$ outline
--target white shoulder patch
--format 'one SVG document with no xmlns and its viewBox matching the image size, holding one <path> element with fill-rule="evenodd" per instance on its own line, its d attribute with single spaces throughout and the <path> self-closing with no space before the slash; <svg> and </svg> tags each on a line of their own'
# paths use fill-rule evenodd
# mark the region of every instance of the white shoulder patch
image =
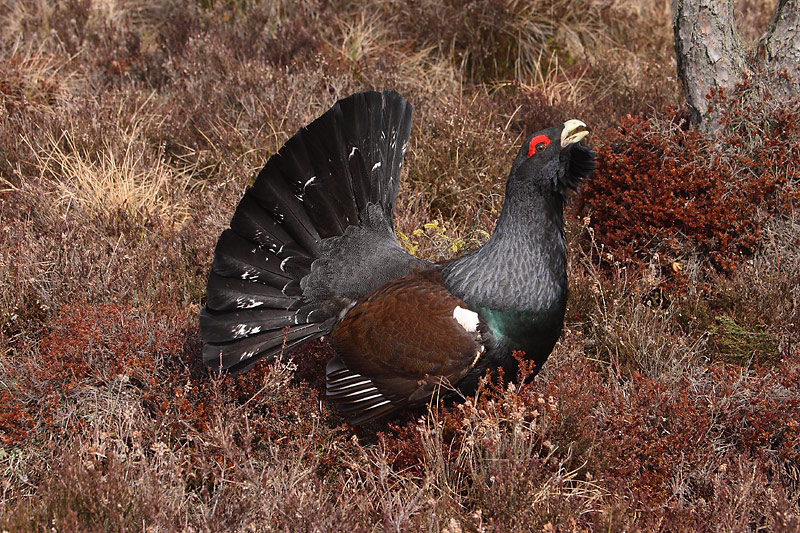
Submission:
<svg viewBox="0 0 800 533">
<path fill-rule="evenodd" d="M 465 309 L 459 306 L 456 306 L 453 311 L 453 316 L 464 329 L 469 332 L 476 332 L 479 324 L 479 318 L 478 314 L 468 309 Z"/>
</svg>

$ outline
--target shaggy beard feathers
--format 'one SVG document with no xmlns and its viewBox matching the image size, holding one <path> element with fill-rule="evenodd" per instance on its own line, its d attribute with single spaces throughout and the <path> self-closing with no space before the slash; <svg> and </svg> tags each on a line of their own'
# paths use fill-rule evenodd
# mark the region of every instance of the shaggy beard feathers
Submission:
<svg viewBox="0 0 800 533">
<path fill-rule="evenodd" d="M 568 203 L 568 190 L 577 191 L 583 182 L 597 167 L 597 152 L 583 144 L 577 144 L 572 147 L 569 161 L 564 176 L 560 181 L 558 185 L 558 190 L 565 202 Z"/>
</svg>

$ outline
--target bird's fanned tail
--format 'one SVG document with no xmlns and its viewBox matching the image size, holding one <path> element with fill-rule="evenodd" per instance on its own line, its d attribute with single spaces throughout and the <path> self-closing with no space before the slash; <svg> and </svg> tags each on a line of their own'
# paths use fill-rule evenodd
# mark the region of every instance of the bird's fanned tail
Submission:
<svg viewBox="0 0 800 533">
<path fill-rule="evenodd" d="M 204 360 L 209 366 L 241 373 L 260 359 L 273 357 L 280 351 L 326 334 L 347 304 L 383 279 L 370 280 L 376 264 L 389 265 L 388 271 L 404 272 L 418 260 L 406 255 L 393 238 L 392 209 L 398 189 L 400 170 L 411 127 L 411 106 L 395 91 L 360 93 L 340 101 L 318 119 L 296 133 L 269 161 L 244 195 L 229 225 L 218 241 L 207 288 L 207 305 L 200 313 L 200 327 L 205 341 Z M 339 269 L 339 262 L 347 261 L 349 268 Z M 364 247 L 380 250 L 366 254 Z M 359 261 L 359 256 L 369 256 L 368 261 Z"/>
</svg>

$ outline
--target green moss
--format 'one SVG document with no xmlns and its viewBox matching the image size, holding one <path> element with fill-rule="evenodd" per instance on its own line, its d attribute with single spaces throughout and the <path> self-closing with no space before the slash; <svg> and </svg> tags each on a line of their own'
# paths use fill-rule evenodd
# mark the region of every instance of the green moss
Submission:
<svg viewBox="0 0 800 533">
<path fill-rule="evenodd" d="M 720 316 L 715 319 L 715 323 L 710 330 L 717 352 L 717 357 L 725 362 L 744 365 L 752 358 L 756 359 L 759 363 L 770 363 L 778 360 L 778 343 L 774 336 L 765 329 L 760 327 L 746 328 L 736 322 L 730 316 Z"/>
</svg>

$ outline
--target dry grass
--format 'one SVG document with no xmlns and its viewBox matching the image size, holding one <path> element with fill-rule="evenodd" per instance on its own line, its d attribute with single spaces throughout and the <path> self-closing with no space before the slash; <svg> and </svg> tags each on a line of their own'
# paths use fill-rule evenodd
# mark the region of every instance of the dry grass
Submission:
<svg viewBox="0 0 800 533">
<path fill-rule="evenodd" d="M 413 530 L 450 531 L 794 531 L 800 528 L 800 352 L 800 272 L 796 143 L 782 143 L 774 124 L 793 124 L 796 108 L 778 101 L 750 110 L 730 103 L 729 145 L 721 147 L 685 131 L 673 106 L 682 102 L 674 67 L 669 2 L 664 0 L 431 2 L 284 0 L 278 2 L 13 0 L 0 6 L 0 531 L 122 531 Z M 542 372 L 524 385 L 488 384 L 478 396 L 453 405 L 441 405 L 354 430 L 324 402 L 324 367 L 331 349 L 319 342 L 234 379 L 209 374 L 203 366 L 197 321 L 213 247 L 243 191 L 263 163 L 288 137 L 339 98 L 358 90 L 392 87 L 409 97 L 416 113 L 395 219 L 406 246 L 422 257 L 444 259 L 483 243 L 500 210 L 504 179 L 523 136 L 568 118 L 581 118 L 594 129 L 589 141 L 605 154 L 603 169 L 567 216 L 571 292 L 565 333 Z M 697 231 L 662 232 L 676 220 L 691 221 L 687 209 L 650 195 L 680 173 L 679 156 L 700 176 L 753 185 L 759 204 L 727 210 L 737 188 L 708 200 L 722 214 Z M 744 41 L 757 39 L 776 2 L 737 1 Z M 720 220 L 736 229 L 750 208 L 746 250 L 720 244 Z M 667 219 L 647 218 L 660 213 L 653 205 L 674 209 Z M 659 187 L 614 186 L 627 179 Z M 720 270 L 716 250 L 730 252 Z M 649 156 L 665 147 L 674 158 Z M 643 180 L 643 160 L 653 175 Z"/>
<path fill-rule="evenodd" d="M 78 217 L 87 218 L 98 217 L 109 219 L 122 214 L 135 224 L 141 223 L 154 216 L 181 225 L 189 216 L 189 209 L 185 199 L 188 184 L 185 176 L 188 171 L 177 171 L 164 162 L 161 154 L 155 153 L 155 159 L 145 160 L 143 151 L 135 146 L 135 132 L 126 134 L 131 140 L 117 154 L 114 147 L 106 145 L 99 154 L 94 156 L 80 150 L 69 133 L 65 132 L 60 139 L 49 138 L 47 145 L 33 149 L 37 154 L 48 154 L 46 158 L 39 155 L 36 164 L 43 178 L 54 182 L 55 207 L 66 217 L 73 208 L 79 211 Z"/>
<path fill-rule="evenodd" d="M 682 331 L 679 318 L 683 310 L 678 303 L 667 301 L 660 297 L 658 273 L 651 269 L 643 276 L 630 273 L 625 269 L 616 269 L 612 275 L 613 283 L 604 283 L 601 268 L 597 263 L 589 264 L 584 259 L 580 276 L 589 274 L 586 278 L 576 280 L 583 298 L 590 298 L 591 312 L 583 326 L 587 336 L 585 349 L 588 359 L 596 363 L 607 366 L 617 377 L 637 373 L 656 378 L 679 378 L 690 372 L 697 363 L 702 363 L 707 352 L 708 334 Z"/>
</svg>

